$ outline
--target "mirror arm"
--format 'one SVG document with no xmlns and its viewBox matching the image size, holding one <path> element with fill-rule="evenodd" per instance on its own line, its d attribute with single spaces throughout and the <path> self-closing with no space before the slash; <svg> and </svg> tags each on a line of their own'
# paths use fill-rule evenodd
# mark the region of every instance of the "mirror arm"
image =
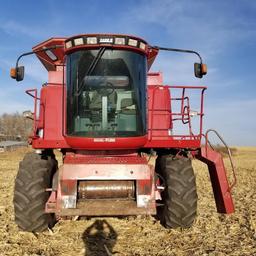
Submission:
<svg viewBox="0 0 256 256">
<path fill-rule="evenodd" d="M 19 65 L 19 61 L 22 57 L 33 54 L 35 52 L 26 52 L 28 53 L 24 53 L 20 55 L 17 59 L 16 64 L 16 69 L 17 69 Z"/>
<path fill-rule="evenodd" d="M 169 48 L 156 46 L 152 46 L 151 48 L 159 50 L 170 51 L 178 52 L 189 53 L 195 54 L 199 57 L 200 61 L 200 65 L 201 64 L 203 63 L 202 58 L 198 52 L 191 50 L 180 49 L 174 48 Z"/>
<path fill-rule="evenodd" d="M 55 45 L 53 46 L 41 49 L 35 51 L 27 52 L 22 54 L 17 58 L 16 65 L 16 69 L 18 68 L 19 62 L 21 58 L 28 55 L 35 54 L 39 52 L 42 52 L 53 49 L 61 48 L 65 47 L 62 45 Z"/>
</svg>

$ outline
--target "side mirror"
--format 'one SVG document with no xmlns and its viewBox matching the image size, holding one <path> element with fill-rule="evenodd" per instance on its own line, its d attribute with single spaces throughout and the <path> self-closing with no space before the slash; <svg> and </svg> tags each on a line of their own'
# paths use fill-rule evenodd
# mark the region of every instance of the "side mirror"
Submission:
<svg viewBox="0 0 256 256">
<path fill-rule="evenodd" d="M 201 78 L 205 75 L 207 74 L 207 66 L 206 64 L 194 63 L 194 71 L 195 77 L 200 78 Z"/>
<path fill-rule="evenodd" d="M 25 69 L 24 66 L 18 66 L 20 67 L 12 68 L 11 68 L 10 72 L 10 76 L 14 79 L 16 79 L 16 81 L 22 81 L 24 78 L 24 73 Z"/>
</svg>

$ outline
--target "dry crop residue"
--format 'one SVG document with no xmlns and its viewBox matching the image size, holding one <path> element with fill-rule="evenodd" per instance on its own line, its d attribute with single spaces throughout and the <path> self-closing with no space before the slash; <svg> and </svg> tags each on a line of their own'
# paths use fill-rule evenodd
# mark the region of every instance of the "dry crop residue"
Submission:
<svg viewBox="0 0 256 256">
<path fill-rule="evenodd" d="M 180 229 L 174 230 L 166 230 L 152 217 L 104 218 L 97 218 L 75 221 L 60 221 L 53 229 L 39 234 L 28 233 L 19 231 L 14 222 L 13 209 L 12 203 L 14 182 L 19 162 L 29 149 L 22 149 L 7 153 L 0 153 L 0 255 L 46 255 L 110 255 L 110 250 L 115 255 L 219 255 L 235 255 L 239 256 L 246 255 L 256 255 L 256 154 L 256 148 L 239 148 L 235 158 L 238 182 L 233 192 L 236 209 L 236 213 L 229 216 L 221 215 L 216 213 L 209 177 L 206 166 L 198 161 L 193 162 L 196 173 L 199 200 L 198 207 L 198 216 L 192 228 L 185 230 Z M 224 159 L 228 166 L 228 160 Z"/>
</svg>

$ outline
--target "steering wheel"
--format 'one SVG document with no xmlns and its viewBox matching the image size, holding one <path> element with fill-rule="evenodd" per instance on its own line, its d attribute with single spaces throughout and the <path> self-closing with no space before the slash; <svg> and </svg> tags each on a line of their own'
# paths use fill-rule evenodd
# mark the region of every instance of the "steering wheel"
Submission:
<svg viewBox="0 0 256 256">
<path fill-rule="evenodd" d="M 99 84 L 99 88 L 96 89 L 96 90 L 99 94 L 103 96 L 107 96 L 111 95 L 114 91 L 115 90 L 114 86 L 111 82 L 107 82 L 105 83 L 101 83 Z"/>
</svg>

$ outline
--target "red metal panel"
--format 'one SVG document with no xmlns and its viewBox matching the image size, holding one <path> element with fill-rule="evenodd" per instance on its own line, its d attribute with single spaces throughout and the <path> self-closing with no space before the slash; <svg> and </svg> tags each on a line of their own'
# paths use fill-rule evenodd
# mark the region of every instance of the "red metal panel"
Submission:
<svg viewBox="0 0 256 256">
<path fill-rule="evenodd" d="M 57 58 L 56 60 L 52 60 L 46 53 L 47 52 L 40 52 L 36 53 L 37 56 L 42 63 L 48 71 L 55 71 L 56 69 L 56 65 L 58 65 L 63 64 L 64 58 L 64 49 L 62 48 L 57 48 L 51 50 Z M 34 47 L 33 46 L 33 51 L 36 51 L 45 48 L 57 45 L 64 45 L 65 38 L 51 38 L 47 40 Z"/>
<path fill-rule="evenodd" d="M 37 136 L 34 137 L 32 143 L 34 148 L 67 148 L 70 146 L 66 142 L 62 134 L 63 119 L 62 108 L 62 85 L 57 85 L 49 84 L 46 86 L 42 87 L 41 91 L 40 102 L 40 108 L 39 119 L 36 123 L 36 129 L 43 129 L 43 138 L 40 138 Z M 60 74 L 57 72 L 52 72 L 51 76 L 56 75 L 58 78 Z"/>
<path fill-rule="evenodd" d="M 121 151 L 120 151 L 118 156 L 118 152 L 115 152 L 116 155 L 106 155 L 98 154 L 98 150 L 97 152 L 96 150 L 95 155 L 88 154 L 83 154 L 67 153 L 64 159 L 64 163 L 67 164 L 147 164 L 147 160 L 143 157 L 139 157 L 132 154 L 129 156 L 123 156 L 123 152 Z"/>
<path fill-rule="evenodd" d="M 87 149 L 102 150 L 107 149 L 105 150 L 122 149 L 134 149 L 143 147 L 144 145 L 147 141 L 147 136 L 134 137 L 122 138 L 95 138 L 75 137 L 69 137 L 65 137 L 65 139 L 69 146 L 75 149 Z"/>
<path fill-rule="evenodd" d="M 41 89 L 40 108 L 41 112 L 40 113 L 40 119 L 44 120 L 43 126 L 44 128 L 44 139 L 47 140 L 64 140 L 63 136 L 62 135 L 62 86 L 58 85 L 53 85 L 49 84 L 51 85 L 46 86 Z"/>
<path fill-rule="evenodd" d="M 41 103 L 44 104 L 44 121 L 45 119 L 44 126 L 44 139 L 47 140 L 64 140 L 62 133 L 62 87 L 60 86 L 47 86 L 42 88 L 41 92 L 45 97 L 41 99 Z"/>
<path fill-rule="evenodd" d="M 68 148 L 70 147 L 66 142 L 64 139 L 56 140 L 49 140 L 37 138 L 34 138 L 32 143 L 33 147 L 34 148 L 43 149 L 50 148 L 55 149 L 64 148 Z"/>
<path fill-rule="evenodd" d="M 150 48 L 148 51 L 147 55 L 148 61 L 148 70 L 149 70 L 158 54 L 158 52 L 159 50 L 154 48 Z"/>
<path fill-rule="evenodd" d="M 148 214 L 156 213 L 155 197 L 154 168 L 146 164 L 128 164 L 118 161 L 114 164 L 109 164 L 109 165 L 97 163 L 98 164 L 65 164 L 59 168 L 59 178 L 57 195 L 57 199 L 52 192 L 51 200 L 48 200 L 46 207 L 46 212 L 54 212 L 60 215 L 106 215 L 104 211 L 100 210 L 102 205 L 107 204 L 110 200 L 93 200 L 94 207 L 92 211 L 77 204 L 77 191 L 76 187 L 79 180 L 88 181 L 88 180 L 95 181 L 116 181 L 133 180 L 137 182 L 136 197 L 136 201 L 133 201 L 133 206 L 130 210 L 124 211 L 121 206 L 125 207 L 125 201 L 111 201 L 111 215 Z M 85 205 L 90 205 L 90 201 L 86 200 Z"/>
<path fill-rule="evenodd" d="M 131 165 L 123 164 L 108 164 L 106 169 L 106 164 L 64 164 L 60 169 L 61 174 L 61 178 L 65 180 L 133 180 L 150 179 L 150 169 L 148 165 L 136 164 L 129 164 Z"/>
<path fill-rule="evenodd" d="M 58 213 L 59 216 L 117 216 L 138 215 L 156 215 L 156 208 L 150 204 L 146 207 L 137 207 L 136 201 L 124 200 L 88 200 L 86 201 L 78 202 L 76 209 L 61 209 Z"/>
<path fill-rule="evenodd" d="M 163 84 L 163 77 L 162 72 L 149 72 L 147 75 L 147 85 L 150 86 L 162 86 Z"/>
<path fill-rule="evenodd" d="M 170 91 L 168 87 L 166 86 L 148 86 L 148 109 L 151 110 L 168 111 L 170 114 L 171 109 L 170 96 Z"/>
<path fill-rule="evenodd" d="M 56 205 L 57 195 L 56 191 L 52 191 L 48 200 L 47 201 L 46 205 L 45 206 L 45 212 L 48 213 L 54 213 L 56 210 Z"/>
<path fill-rule="evenodd" d="M 196 156 L 197 158 L 207 164 L 208 166 L 209 171 L 213 190 L 216 204 L 217 210 L 220 213 L 227 213 L 229 214 L 234 212 L 234 206 L 230 189 L 226 173 L 226 171 L 221 154 L 213 150 L 212 148 L 208 147 L 202 147 L 199 155 Z"/>
<path fill-rule="evenodd" d="M 171 110 L 170 91 L 167 87 L 161 86 L 148 86 L 148 132 L 149 130 L 148 136 L 149 134 L 148 140 L 150 141 L 152 140 L 153 130 L 154 132 L 154 136 L 158 136 L 158 131 L 160 131 L 162 137 L 164 132 L 166 137 L 167 135 L 168 137 L 168 131 L 172 128 L 171 115 Z"/>
<path fill-rule="evenodd" d="M 165 137 L 156 138 L 158 137 L 152 139 L 152 140 L 147 142 L 144 146 L 144 148 L 200 148 L 200 138 L 198 139 L 192 139 L 192 136 L 190 139 L 186 139 L 182 138 L 175 140 L 171 136 L 163 138 Z"/>
<path fill-rule="evenodd" d="M 77 181 L 75 180 L 62 180 L 60 181 L 61 183 L 61 194 L 64 195 L 68 195 L 73 194 L 71 195 L 76 195 L 77 191 Z"/>
<path fill-rule="evenodd" d="M 48 81 L 49 85 L 57 85 L 55 84 L 59 85 L 63 85 L 63 71 L 62 67 L 57 67 L 58 71 L 49 71 L 48 74 Z"/>
</svg>

